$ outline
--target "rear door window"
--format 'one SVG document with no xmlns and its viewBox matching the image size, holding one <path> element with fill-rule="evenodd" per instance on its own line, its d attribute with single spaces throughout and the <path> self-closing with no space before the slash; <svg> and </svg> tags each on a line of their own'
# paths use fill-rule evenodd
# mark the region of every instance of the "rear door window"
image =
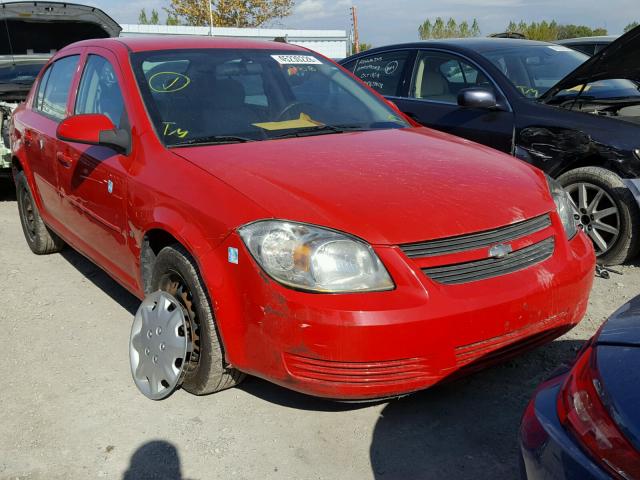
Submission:
<svg viewBox="0 0 640 480">
<path fill-rule="evenodd" d="M 38 98 L 37 110 L 50 117 L 57 120 L 61 120 L 65 118 L 68 99 L 72 81 L 78 65 L 79 59 L 79 55 L 72 55 L 58 60 L 49 68 L 45 76 L 48 75 L 42 96 Z"/>
<path fill-rule="evenodd" d="M 52 70 L 52 66 L 49 66 L 43 75 L 38 86 L 37 94 L 35 99 L 34 108 L 37 110 L 41 109 L 43 102 L 45 89 Z"/>
<path fill-rule="evenodd" d="M 386 52 L 365 57 L 360 59 L 355 68 L 354 74 L 365 83 L 381 94 L 387 96 L 398 96 L 404 76 L 405 65 L 409 56 L 409 50 Z"/>
</svg>

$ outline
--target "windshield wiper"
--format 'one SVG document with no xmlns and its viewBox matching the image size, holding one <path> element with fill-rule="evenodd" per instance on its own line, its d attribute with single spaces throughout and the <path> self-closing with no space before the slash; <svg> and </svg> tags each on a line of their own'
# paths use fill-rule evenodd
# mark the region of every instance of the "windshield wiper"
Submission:
<svg viewBox="0 0 640 480">
<path fill-rule="evenodd" d="M 284 138 L 301 137 L 318 135 L 336 133 L 343 133 L 353 131 L 368 131 L 372 129 L 370 128 L 352 125 L 321 125 L 323 126 L 307 127 L 291 132 L 276 135 L 270 138 Z"/>
<path fill-rule="evenodd" d="M 227 135 L 212 135 L 210 136 L 196 137 L 177 143 L 169 145 L 169 147 L 178 147 L 198 145 L 230 144 L 235 143 L 244 143 L 256 141 L 256 140 L 247 137 Z"/>
</svg>

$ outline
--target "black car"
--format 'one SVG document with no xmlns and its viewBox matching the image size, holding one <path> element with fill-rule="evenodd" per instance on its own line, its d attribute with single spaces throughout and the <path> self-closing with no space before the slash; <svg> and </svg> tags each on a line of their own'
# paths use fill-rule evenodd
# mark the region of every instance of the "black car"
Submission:
<svg viewBox="0 0 640 480">
<path fill-rule="evenodd" d="M 586 54 L 592 56 L 598 53 L 618 38 L 617 36 L 595 36 L 591 37 L 584 37 L 560 40 L 554 43 L 566 46 Z"/>
<path fill-rule="evenodd" d="M 600 263 L 609 265 L 622 263 L 634 257 L 640 247 L 640 29 L 636 28 L 590 59 L 585 55 L 561 45 L 524 40 L 493 38 L 458 39 L 412 43 L 373 49 L 343 60 L 341 64 L 374 89 L 392 101 L 406 114 L 422 124 L 507 152 L 540 168 L 561 182 L 573 200 L 576 220 L 593 241 Z"/>
</svg>

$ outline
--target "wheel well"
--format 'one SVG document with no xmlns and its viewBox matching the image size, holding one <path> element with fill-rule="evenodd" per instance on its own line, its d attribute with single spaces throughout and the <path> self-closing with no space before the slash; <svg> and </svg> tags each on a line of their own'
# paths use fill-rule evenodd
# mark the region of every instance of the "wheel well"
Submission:
<svg viewBox="0 0 640 480">
<path fill-rule="evenodd" d="M 176 238 L 166 231 L 161 229 L 155 229 L 147 232 L 144 237 L 140 255 L 141 255 L 141 269 L 143 285 L 145 294 L 151 293 L 151 280 L 154 262 L 159 252 L 165 247 L 176 244 L 180 244 L 186 249 Z"/>
<path fill-rule="evenodd" d="M 611 171 L 619 175 L 621 174 L 612 162 L 609 162 L 604 158 L 598 155 L 592 155 L 580 159 L 572 163 L 566 168 L 560 171 L 553 176 L 556 178 L 563 174 L 578 168 L 587 167 L 597 167 L 606 169 Z"/>
</svg>

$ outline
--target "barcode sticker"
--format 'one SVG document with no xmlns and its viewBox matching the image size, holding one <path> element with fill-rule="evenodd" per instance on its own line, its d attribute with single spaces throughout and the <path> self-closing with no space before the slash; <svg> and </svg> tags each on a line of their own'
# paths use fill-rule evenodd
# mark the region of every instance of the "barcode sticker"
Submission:
<svg viewBox="0 0 640 480">
<path fill-rule="evenodd" d="M 322 62 L 316 58 L 312 56 L 306 55 L 271 55 L 271 57 L 279 63 L 283 65 L 289 65 L 312 64 L 322 64 Z"/>
</svg>

